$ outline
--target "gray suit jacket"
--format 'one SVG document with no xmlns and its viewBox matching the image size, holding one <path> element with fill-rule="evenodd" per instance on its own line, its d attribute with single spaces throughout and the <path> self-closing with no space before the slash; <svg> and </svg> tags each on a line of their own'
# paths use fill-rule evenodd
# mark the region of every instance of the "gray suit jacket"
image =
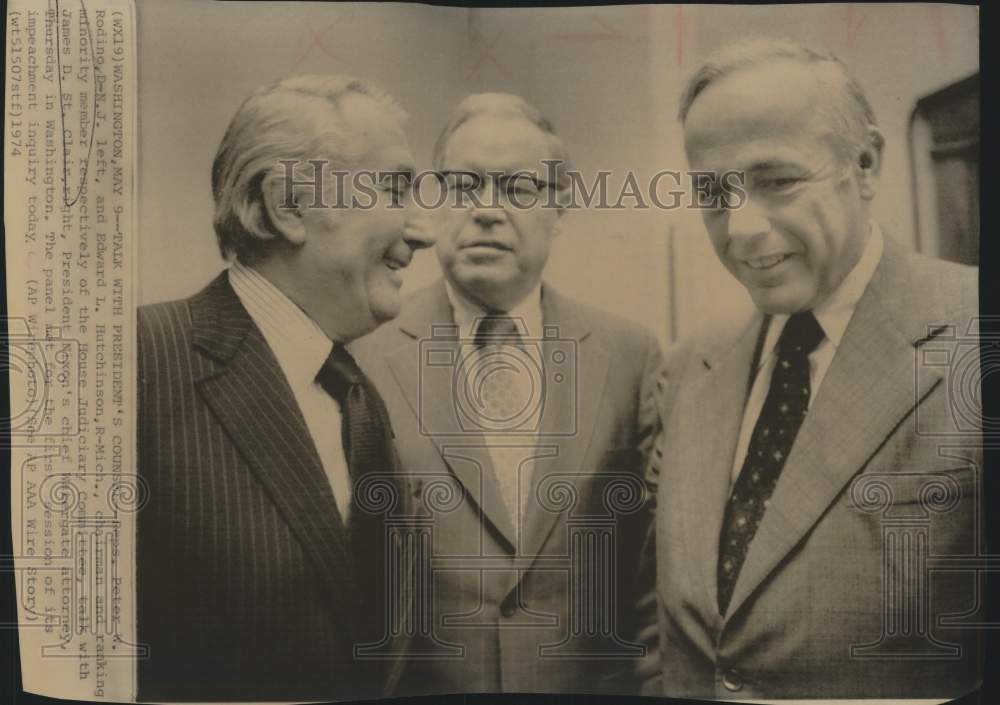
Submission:
<svg viewBox="0 0 1000 705">
<path fill-rule="evenodd" d="M 371 698 L 391 692 L 404 664 L 401 659 L 356 660 L 354 645 L 379 640 L 385 627 L 378 613 L 362 612 L 362 597 L 378 587 L 357 585 L 346 531 L 311 436 L 278 362 L 223 274 L 190 299 L 142 307 L 138 311 L 139 429 L 139 475 L 149 486 L 149 502 L 137 518 L 138 638 L 149 647 L 149 657 L 137 663 L 139 700 L 311 700 Z M 383 653 L 401 653 L 406 643 L 402 633 Z"/>
<path fill-rule="evenodd" d="M 888 240 L 882 259 L 859 304 L 801 428 L 738 579 L 727 616 L 721 618 L 716 606 L 718 545 L 750 373 L 764 318 L 758 314 L 740 334 L 683 346 L 670 359 L 661 405 L 666 425 L 650 467 L 650 482 L 659 482 L 656 542 L 663 691 L 667 695 L 723 698 L 956 696 L 973 688 L 980 678 L 980 646 L 972 624 L 980 607 L 977 578 L 966 563 L 979 549 L 977 522 L 982 453 L 978 401 L 978 348 L 967 332 L 978 311 L 976 270 L 909 254 Z"/>
<path fill-rule="evenodd" d="M 527 499 L 519 545 L 481 428 L 467 424 L 456 404 L 455 369 L 470 347 L 455 339 L 454 320 L 442 281 L 416 294 L 399 317 L 352 347 L 387 402 L 405 472 L 424 487 L 421 496 L 433 524 L 433 543 L 425 564 L 432 587 L 424 615 L 434 637 L 424 641 L 429 659 L 412 661 L 399 690 L 403 693 L 506 692 L 607 692 L 637 689 L 626 675 L 641 652 L 632 642 L 639 620 L 635 612 L 638 555 L 644 534 L 645 491 L 642 474 L 658 425 L 653 389 L 662 359 L 656 339 L 640 327 L 565 298 L 546 285 L 542 294 L 543 323 L 551 337 L 527 344 L 537 345 L 545 362 L 543 408 L 538 436 L 525 438 L 525 457 L 535 456 L 533 476 L 523 478 Z"/>
</svg>

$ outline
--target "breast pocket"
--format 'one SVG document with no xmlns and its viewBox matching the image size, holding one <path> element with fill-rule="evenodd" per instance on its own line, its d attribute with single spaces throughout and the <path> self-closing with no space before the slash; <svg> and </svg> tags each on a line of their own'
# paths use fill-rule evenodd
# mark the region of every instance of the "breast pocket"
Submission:
<svg viewBox="0 0 1000 705">
<path fill-rule="evenodd" d="M 929 518 L 933 515 L 947 514 L 962 510 L 969 511 L 978 497 L 980 484 L 979 469 L 971 465 L 944 470 L 901 472 L 862 472 L 850 485 L 848 495 L 849 504 L 855 509 L 862 512 L 882 515 L 886 519 Z"/>
</svg>

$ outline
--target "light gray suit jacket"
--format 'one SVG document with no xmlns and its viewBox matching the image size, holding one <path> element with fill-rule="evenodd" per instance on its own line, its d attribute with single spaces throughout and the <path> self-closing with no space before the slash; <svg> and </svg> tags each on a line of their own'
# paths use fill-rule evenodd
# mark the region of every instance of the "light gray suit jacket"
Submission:
<svg viewBox="0 0 1000 705">
<path fill-rule="evenodd" d="M 442 281 L 414 295 L 400 317 L 351 347 L 356 357 L 381 392 L 390 412 L 405 473 L 423 487 L 421 497 L 433 522 L 433 547 L 425 565 L 434 588 L 424 612 L 435 637 L 423 640 L 423 658 L 413 658 L 396 693 L 636 691 L 638 685 L 628 675 L 640 652 L 631 644 L 640 620 L 633 609 L 640 581 L 635 578 L 649 494 L 643 484 L 643 472 L 659 425 L 653 388 L 660 374 L 660 348 L 654 337 L 640 327 L 565 298 L 545 284 L 542 291 L 543 324 L 552 338 L 527 344 L 538 345 L 545 365 L 545 393 L 539 433 L 522 441 L 534 446 L 534 469 L 523 487 L 528 492 L 519 545 L 481 429 L 464 425 L 456 407 L 455 367 L 469 348 L 447 336 L 455 321 Z M 585 632 L 592 627 L 597 635 L 613 630 L 609 638 L 587 638 Z M 648 620 L 655 608 L 650 589 Z"/>
<path fill-rule="evenodd" d="M 974 622 L 980 607 L 977 578 L 968 564 L 978 549 L 978 493 L 982 456 L 978 384 L 978 350 L 967 332 L 978 311 L 976 270 L 909 254 L 887 239 L 883 258 L 861 299 L 799 433 L 741 571 L 726 618 L 718 615 L 716 573 L 718 546 L 750 374 L 764 319 L 759 313 L 740 333 L 683 346 L 669 356 L 661 408 L 666 424 L 650 465 L 650 482 L 657 482 L 657 577 L 664 695 L 724 698 L 955 696 L 974 688 L 980 677 L 980 648 L 975 630 L 961 626 Z"/>
</svg>

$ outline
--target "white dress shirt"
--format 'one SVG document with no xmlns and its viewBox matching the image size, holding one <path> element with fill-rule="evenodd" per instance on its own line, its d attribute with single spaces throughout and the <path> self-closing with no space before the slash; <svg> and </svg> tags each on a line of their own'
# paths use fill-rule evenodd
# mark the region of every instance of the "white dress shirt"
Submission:
<svg viewBox="0 0 1000 705">
<path fill-rule="evenodd" d="M 537 342 L 543 338 L 543 325 L 541 303 L 541 287 L 539 283 L 523 300 L 505 314 L 514 321 L 522 340 L 529 341 L 524 350 L 534 363 L 534 370 L 542 371 L 542 354 Z M 446 282 L 446 292 L 452 307 L 455 322 L 459 329 L 460 340 L 471 345 L 475 338 L 477 325 L 481 319 L 489 315 L 486 310 Z M 515 376 L 515 382 L 528 382 L 526 375 Z M 529 418 L 522 426 L 537 420 Z"/>
<path fill-rule="evenodd" d="M 876 224 L 872 222 L 870 236 L 857 263 L 840 284 L 813 312 L 826 337 L 809 356 L 810 370 L 810 407 L 816 398 L 823 380 L 830 366 L 857 305 L 873 275 L 881 258 L 884 245 L 882 233 Z M 777 357 L 776 352 L 777 343 L 789 315 L 774 315 L 769 326 L 762 349 L 756 376 L 746 404 L 732 470 L 731 483 L 735 483 L 743 466 L 753 430 L 765 402 Z"/>
<path fill-rule="evenodd" d="M 522 524 L 533 466 L 531 459 L 536 454 L 537 434 L 524 434 L 524 428 L 537 428 L 542 410 L 542 400 L 531 400 L 531 395 L 540 389 L 537 383 L 533 386 L 528 374 L 513 374 L 503 378 L 517 389 L 513 393 L 514 399 L 527 402 L 532 411 L 515 429 L 521 433 L 506 433 L 492 430 L 488 423 L 482 423 L 487 447 L 517 535 Z M 476 355 L 491 354 L 486 350 L 470 352 L 479 320 L 488 315 L 487 311 L 446 282 L 446 290 L 463 345 L 463 352 Z M 540 283 L 520 302 L 505 314 L 514 320 L 523 340 L 536 341 L 542 338 L 543 326 L 541 303 L 541 288 Z M 535 342 L 529 342 L 524 351 L 530 358 L 537 375 L 544 375 L 541 352 Z"/>
<path fill-rule="evenodd" d="M 309 316 L 259 272 L 238 262 L 229 268 L 229 280 L 236 294 L 265 338 L 286 378 L 298 404 L 316 448 L 343 520 L 347 522 L 351 496 L 351 481 L 341 435 L 342 416 L 339 403 L 316 382 L 316 376 L 332 350 L 333 343 Z"/>
</svg>

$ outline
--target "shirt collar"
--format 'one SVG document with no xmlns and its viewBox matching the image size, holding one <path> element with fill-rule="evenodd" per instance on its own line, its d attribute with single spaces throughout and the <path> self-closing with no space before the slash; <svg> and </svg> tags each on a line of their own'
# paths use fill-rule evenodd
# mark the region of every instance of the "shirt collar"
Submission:
<svg viewBox="0 0 1000 705">
<path fill-rule="evenodd" d="M 459 333 L 462 339 L 470 339 L 474 337 L 476 321 L 488 313 L 485 308 L 470 299 L 445 279 L 445 286 L 448 299 L 451 304 L 456 324 L 459 328 Z M 523 321 L 525 332 L 529 338 L 540 338 L 542 331 L 541 286 L 539 282 L 529 294 L 505 314 L 513 319 Z"/>
<path fill-rule="evenodd" d="M 332 350 L 333 343 L 310 317 L 264 276 L 255 270 L 236 261 L 229 269 L 229 281 L 251 318 L 260 330 L 289 382 L 294 388 L 302 388 L 311 384 Z"/>
<path fill-rule="evenodd" d="M 844 334 L 859 301 L 870 281 L 880 261 L 884 248 L 884 240 L 880 227 L 873 221 L 870 225 L 870 234 L 858 262 L 834 291 L 812 311 L 826 336 L 836 349 L 840 344 Z M 782 330 L 789 317 L 786 313 L 772 316 L 760 360 L 766 360 L 772 353 Z"/>
</svg>

